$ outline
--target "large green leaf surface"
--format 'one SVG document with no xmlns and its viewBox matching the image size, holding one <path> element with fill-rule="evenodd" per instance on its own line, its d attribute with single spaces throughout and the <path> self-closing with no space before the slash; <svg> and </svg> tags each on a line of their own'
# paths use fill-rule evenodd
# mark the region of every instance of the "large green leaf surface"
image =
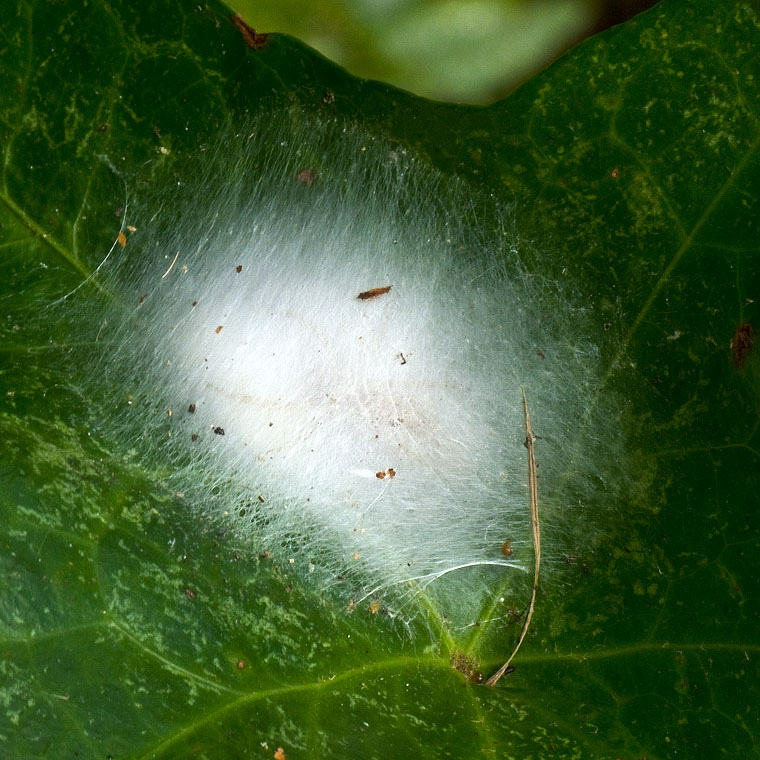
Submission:
<svg viewBox="0 0 760 760">
<path fill-rule="evenodd" d="M 760 687 L 759 363 L 751 345 L 760 295 L 760 9 L 754 2 L 669 2 L 584 44 L 504 101 L 484 110 L 438 104 L 350 77 L 294 40 L 274 34 L 254 50 L 220 5 L 165 1 L 30 2 L 0 9 L 0 134 L 3 162 L 0 223 L 0 756 L 11 758 L 272 758 L 280 747 L 288 758 L 529 757 L 641 758 L 758 757 Z M 492 689 L 471 681 L 462 670 L 495 671 L 514 644 L 519 628 L 501 615 L 467 631 L 401 632 L 395 622 L 364 608 L 350 614 L 278 562 L 251 556 L 224 535 L 182 515 L 182 504 L 150 466 L 110 440 L 88 398 L 71 380 L 65 310 L 46 307 L 90 276 L 115 238 L 125 195 L 121 175 L 192 150 L 222 123 L 292 105 L 328 116 L 338 114 L 410 147 L 437 167 L 514 206 L 519 236 L 550 246 L 556 267 L 587 295 L 599 319 L 605 384 L 622 399 L 637 491 L 604 518 L 596 548 L 567 554 L 562 577 L 542 590 L 514 672 Z M 99 303 L 92 280 L 78 294 Z"/>
</svg>

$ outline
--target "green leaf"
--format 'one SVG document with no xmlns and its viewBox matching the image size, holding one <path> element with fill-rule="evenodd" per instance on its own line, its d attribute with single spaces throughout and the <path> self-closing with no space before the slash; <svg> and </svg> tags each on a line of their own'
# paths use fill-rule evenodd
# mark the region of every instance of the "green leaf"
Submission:
<svg viewBox="0 0 760 760">
<path fill-rule="evenodd" d="M 273 757 L 281 746 L 288 758 L 503 757 L 683 758 L 757 756 L 760 626 L 758 427 L 760 366 L 754 346 L 759 278 L 760 12 L 754 2 L 669 2 L 584 44 L 504 101 L 484 110 L 424 101 L 382 85 L 353 79 L 294 40 L 274 35 L 252 48 L 222 6 L 157 0 L 139 5 L 97 1 L 86 3 L 7 2 L 0 10 L 0 135 L 4 161 L 0 206 L 0 435 L 0 499 L 3 591 L 0 595 L 0 746 L 5 757 L 179 758 Z M 598 320 L 603 374 L 599 396 L 616 393 L 636 487 L 599 520 L 597 543 L 564 552 L 564 569 L 539 592 L 534 619 L 511 674 L 492 689 L 470 681 L 469 670 L 493 671 L 506 659 L 520 631 L 511 616 L 484 611 L 477 627 L 457 632 L 433 612 L 412 621 L 407 635 L 393 619 L 361 607 L 352 614 L 273 557 L 248 557 L 238 541 L 188 514 L 161 467 L 137 454 L 131 438 L 119 443 L 71 361 L 85 354 L 72 341 L 74 318 L 57 300 L 74 291 L 96 320 L 104 298 L 94 274 L 122 225 L 126 177 L 147 191 L 185 167 L 173 157 L 192 154 L 226 125 L 295 105 L 309 113 L 352 120 L 426 158 L 440 172 L 511 205 L 528 267 L 542 266 L 587 296 Z M 588 453 L 605 470 L 610 451 Z"/>
</svg>

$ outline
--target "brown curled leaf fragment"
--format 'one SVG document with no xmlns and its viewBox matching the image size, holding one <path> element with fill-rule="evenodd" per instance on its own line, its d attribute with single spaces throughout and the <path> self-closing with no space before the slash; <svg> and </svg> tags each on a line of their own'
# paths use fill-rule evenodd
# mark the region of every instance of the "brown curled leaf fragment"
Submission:
<svg viewBox="0 0 760 760">
<path fill-rule="evenodd" d="M 388 286 L 375 288 L 365 291 L 359 293 L 357 297 L 358 300 L 371 300 L 376 298 L 387 293 L 391 290 L 392 286 Z"/>
<path fill-rule="evenodd" d="M 240 14 L 233 14 L 231 17 L 232 22 L 240 32 L 247 46 L 256 51 L 260 50 L 267 45 L 267 34 L 257 33 L 253 28 L 246 23 Z"/>
<path fill-rule="evenodd" d="M 736 368 L 740 370 L 744 368 L 746 361 L 754 346 L 754 329 L 751 323 L 745 322 L 737 327 L 731 340 L 730 345 L 733 363 Z"/>
</svg>

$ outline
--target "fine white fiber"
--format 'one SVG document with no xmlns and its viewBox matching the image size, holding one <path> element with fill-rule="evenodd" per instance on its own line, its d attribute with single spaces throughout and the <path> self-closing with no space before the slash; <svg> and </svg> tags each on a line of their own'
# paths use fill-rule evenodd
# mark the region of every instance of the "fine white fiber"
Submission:
<svg viewBox="0 0 760 760">
<path fill-rule="evenodd" d="M 524 266 L 510 210 L 480 199 L 459 180 L 445 177 L 397 146 L 341 123 L 288 112 L 238 128 L 221 128 L 217 142 L 172 165 L 173 177 L 151 192 L 131 187 L 124 245 L 116 247 L 96 275 L 110 295 L 105 317 L 90 328 L 100 344 L 97 375 L 112 390 L 106 426 L 185 496 L 190 514 L 225 525 L 255 552 L 264 552 L 336 595 L 349 607 L 378 600 L 390 611 L 412 608 L 410 600 L 426 587 L 451 620 L 465 624 L 505 575 L 532 570 L 531 523 L 521 386 L 525 387 L 536 435 L 546 558 L 591 540 L 596 514 L 610 506 L 616 473 L 600 472 L 597 452 L 603 447 L 606 461 L 623 461 L 623 444 L 608 403 L 599 400 L 595 388 L 601 373 L 592 317 L 567 287 Z"/>
</svg>

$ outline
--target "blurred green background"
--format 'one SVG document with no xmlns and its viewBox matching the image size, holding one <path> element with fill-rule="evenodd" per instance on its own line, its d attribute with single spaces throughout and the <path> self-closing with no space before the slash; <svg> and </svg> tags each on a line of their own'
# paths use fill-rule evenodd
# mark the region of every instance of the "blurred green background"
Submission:
<svg viewBox="0 0 760 760">
<path fill-rule="evenodd" d="M 428 98 L 484 105 L 499 99 L 582 40 L 654 5 L 656 0 L 231 0 L 230 4 L 257 32 L 284 32 L 302 40 L 356 76 L 380 80 Z"/>
</svg>

